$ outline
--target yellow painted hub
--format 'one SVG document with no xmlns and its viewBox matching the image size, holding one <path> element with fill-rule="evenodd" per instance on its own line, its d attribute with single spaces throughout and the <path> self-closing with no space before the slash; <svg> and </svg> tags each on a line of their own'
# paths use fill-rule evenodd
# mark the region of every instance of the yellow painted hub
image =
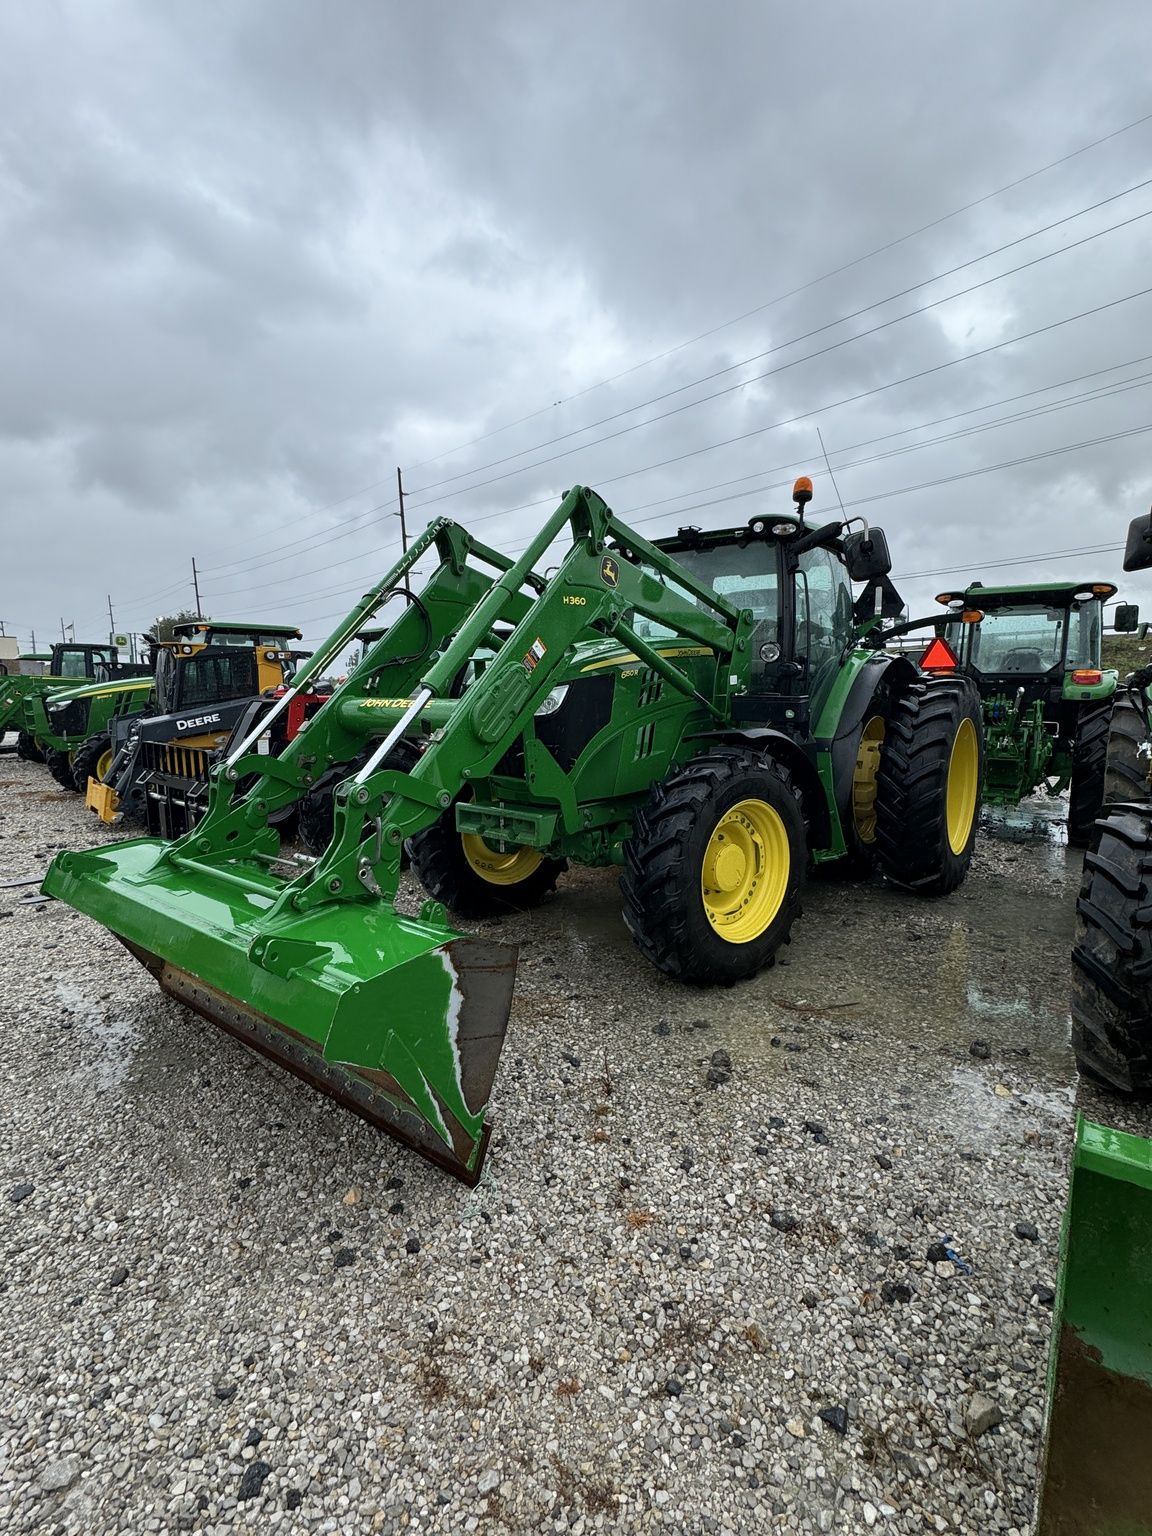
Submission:
<svg viewBox="0 0 1152 1536">
<path fill-rule="evenodd" d="M 761 936 L 779 913 L 787 892 L 792 858 L 785 824 L 774 808 L 760 799 L 747 799 L 730 808 L 716 824 L 705 851 L 701 875 L 701 891 L 706 918 L 718 935 L 733 944 L 747 943 Z"/>
<path fill-rule="evenodd" d="M 953 853 L 961 854 L 967 845 L 976 812 L 979 777 L 979 745 L 975 727 L 970 719 L 965 718 L 960 724 L 953 742 L 949 762 L 946 797 L 946 815 L 948 842 Z"/>
<path fill-rule="evenodd" d="M 95 776 L 101 781 L 105 779 L 112 766 L 114 754 L 110 746 L 97 759 Z"/>
<path fill-rule="evenodd" d="M 521 846 L 503 852 L 493 849 L 479 834 L 461 834 L 461 841 L 465 857 L 471 869 L 482 879 L 495 885 L 508 886 L 519 884 L 530 876 L 541 864 L 543 857 L 539 850 Z"/>
<path fill-rule="evenodd" d="M 876 818 L 877 778 L 886 724 L 881 716 L 873 716 L 865 725 L 861 735 L 853 781 L 853 817 L 856 832 L 862 843 L 870 844 L 875 840 Z"/>
</svg>

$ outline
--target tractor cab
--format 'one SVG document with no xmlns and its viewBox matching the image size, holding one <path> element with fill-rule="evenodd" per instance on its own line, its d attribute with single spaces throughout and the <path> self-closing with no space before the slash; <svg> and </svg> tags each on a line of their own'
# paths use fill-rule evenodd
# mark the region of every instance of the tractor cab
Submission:
<svg viewBox="0 0 1152 1536">
<path fill-rule="evenodd" d="M 1101 669 L 1104 602 L 1115 595 L 1116 587 L 1108 582 L 1069 583 L 1065 582 L 1011 587 L 986 587 L 976 582 L 963 592 L 939 594 L 937 600 L 957 615 L 945 624 L 944 637 L 956 655 L 961 668 L 972 677 L 984 698 L 1006 693 L 1025 702 L 1041 699 L 1055 708 L 1061 701 L 1076 702 L 1111 694 L 1116 681 Z M 981 614 L 978 622 L 970 622 L 973 612 Z"/>
<path fill-rule="evenodd" d="M 301 653 L 290 648 L 290 641 L 302 638 L 296 626 L 199 619 L 176 624 L 170 641 L 155 642 L 156 714 L 189 713 L 204 705 L 257 696 L 281 686 Z"/>
<path fill-rule="evenodd" d="M 898 617 L 904 606 L 888 579 L 891 563 L 883 530 L 866 527 L 849 535 L 842 521 L 815 526 L 804 521 L 804 508 L 811 496 L 811 482 L 803 476 L 794 487 L 795 512 L 773 517 L 754 516 L 745 527 L 706 532 L 689 527 L 655 545 L 730 604 L 752 614 L 751 661 L 746 689 L 734 702 L 734 716 L 739 723 L 767 723 L 791 730 L 802 729 L 820 714 L 848 652 L 870 619 Z M 637 618 L 637 631 L 646 638 L 661 639 L 672 635 L 655 621 Z M 683 599 L 691 596 L 666 575 L 662 581 Z M 853 583 L 867 585 L 860 599 L 853 596 Z"/>
<path fill-rule="evenodd" d="M 113 646 L 82 643 L 62 643 L 53 646 L 48 671 L 50 676 L 75 680 L 108 681 L 115 674 L 118 660 L 118 650 Z"/>
</svg>

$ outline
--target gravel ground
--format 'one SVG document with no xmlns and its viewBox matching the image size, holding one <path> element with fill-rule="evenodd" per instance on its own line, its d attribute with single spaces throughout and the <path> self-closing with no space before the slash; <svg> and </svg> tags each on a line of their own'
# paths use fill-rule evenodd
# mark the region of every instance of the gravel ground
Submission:
<svg viewBox="0 0 1152 1536">
<path fill-rule="evenodd" d="M 5 949 L 0 1208 L 2 1236 L 0 1526 L 11 1532 L 703 1532 L 1027 1532 L 1038 1477 L 1049 1323 L 1076 1094 L 1065 1001 L 1077 861 L 1041 815 L 997 822 L 960 893 L 928 904 L 876 887 L 813 882 L 785 964 L 733 992 L 686 992 L 643 966 L 622 932 L 611 871 L 572 871 L 553 903 L 500 929 L 523 944 L 516 1004 L 495 1094 L 493 1151 L 481 1186 L 468 1192 L 167 1000 L 106 932 L 58 903 L 32 910 L 0 891 Z M 39 768 L 1 758 L 0 880 L 41 870 L 52 852 L 110 837 Z M 1092 1099 L 1092 1112 L 1147 1131 L 1147 1115 Z"/>
</svg>

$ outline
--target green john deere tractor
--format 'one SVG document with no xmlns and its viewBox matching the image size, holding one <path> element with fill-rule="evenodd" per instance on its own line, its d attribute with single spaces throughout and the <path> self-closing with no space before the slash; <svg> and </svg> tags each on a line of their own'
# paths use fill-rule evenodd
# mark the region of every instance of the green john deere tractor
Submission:
<svg viewBox="0 0 1152 1536">
<path fill-rule="evenodd" d="M 986 760 L 984 802 L 991 805 L 1014 805 L 1041 788 L 1050 796 L 1069 790 L 1068 839 L 1074 846 L 1085 846 L 1103 800 L 1105 748 L 1118 674 L 1101 666 L 1104 603 L 1117 589 L 1104 581 L 994 587 L 974 583 L 964 591 L 939 595 L 956 617 L 943 624 L 943 634 L 958 657 L 960 669 L 976 684 L 983 704 Z M 1127 603 L 1116 608 L 1115 628 L 1124 632 L 1136 631 L 1139 610 Z"/>
<path fill-rule="evenodd" d="M 926 896 L 950 892 L 964 879 L 973 847 L 983 761 L 979 698 L 966 678 L 924 678 L 908 659 L 885 653 L 885 619 L 901 613 L 881 530 L 804 521 L 811 482 L 796 483 L 797 512 L 756 516 L 745 526 L 648 541 L 624 525 L 591 489 L 573 488 L 515 562 L 447 520 L 436 520 L 308 661 L 258 725 L 210 770 L 208 812 L 178 841 L 138 839 L 56 857 L 43 889 L 104 923 L 156 977 L 163 990 L 471 1183 L 479 1177 L 487 1141 L 486 1109 L 509 1016 L 516 964 L 515 946 L 460 931 L 447 915 L 491 917 L 543 901 L 571 862 L 619 866 L 624 920 L 639 950 L 655 967 L 687 984 L 730 984 L 757 974 L 790 938 L 807 866 L 874 860 L 890 882 Z M 404 608 L 278 757 L 252 751 L 260 736 L 391 600 Z M 334 791 L 332 835 L 315 858 L 282 849 L 271 819 L 307 797 L 336 765 L 349 765 Z M 395 909 L 404 843 L 427 897 L 417 917 Z M 548 578 L 536 571 L 556 539 L 568 535 L 568 550 Z M 420 590 L 409 590 L 410 572 L 429 554 L 437 566 Z"/>
<path fill-rule="evenodd" d="M 78 753 L 92 736 L 109 734 L 115 720 L 128 718 L 146 712 L 152 695 L 153 680 L 149 669 L 143 669 L 140 675 L 34 694 L 26 702 L 25 713 L 28 726 L 42 752 L 50 774 L 62 788 L 83 793 L 87 782 L 87 770 L 80 781 L 77 772 Z"/>
<path fill-rule="evenodd" d="M 47 673 L 32 678 L 4 679 L 4 686 L 0 688 L 0 731 L 14 729 L 19 731 L 17 754 L 29 762 L 46 761 L 45 748 L 38 738 L 36 726 L 43 719 L 38 707 L 39 701 L 52 692 L 82 682 L 107 684 L 123 679 L 137 679 L 148 675 L 150 668 L 145 664 L 120 662 L 118 648 L 110 644 L 64 642 L 53 646 Z M 7 702 L 13 690 L 8 686 L 17 683 L 25 684 L 13 698 L 11 704 Z"/>
</svg>

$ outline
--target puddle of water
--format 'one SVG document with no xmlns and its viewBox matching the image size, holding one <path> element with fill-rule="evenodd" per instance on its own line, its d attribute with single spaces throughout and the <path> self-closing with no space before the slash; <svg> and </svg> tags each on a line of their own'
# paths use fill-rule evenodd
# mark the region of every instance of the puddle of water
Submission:
<svg viewBox="0 0 1152 1536">
<path fill-rule="evenodd" d="M 1026 1109 L 1026 1118 L 1033 1121 L 1049 1121 L 1065 1127 L 1073 1115 L 1075 1092 L 1073 1083 L 1046 1089 L 1030 1088 L 1003 1096 L 996 1095 L 996 1083 L 993 1076 L 973 1066 L 961 1065 L 951 1069 L 949 1115 L 953 1122 L 964 1127 L 964 1139 L 973 1145 L 989 1150 L 1012 1134 L 1018 1139 L 1022 1102 Z"/>
<path fill-rule="evenodd" d="M 84 990 L 72 982 L 57 977 L 54 984 L 61 1003 L 71 1011 L 74 1021 L 82 1027 L 88 1037 L 99 1042 L 99 1054 L 94 1065 L 82 1069 L 85 1079 L 103 1093 L 126 1084 L 134 1066 L 141 1036 L 139 1029 L 128 1021 L 108 1017 Z"/>
</svg>

